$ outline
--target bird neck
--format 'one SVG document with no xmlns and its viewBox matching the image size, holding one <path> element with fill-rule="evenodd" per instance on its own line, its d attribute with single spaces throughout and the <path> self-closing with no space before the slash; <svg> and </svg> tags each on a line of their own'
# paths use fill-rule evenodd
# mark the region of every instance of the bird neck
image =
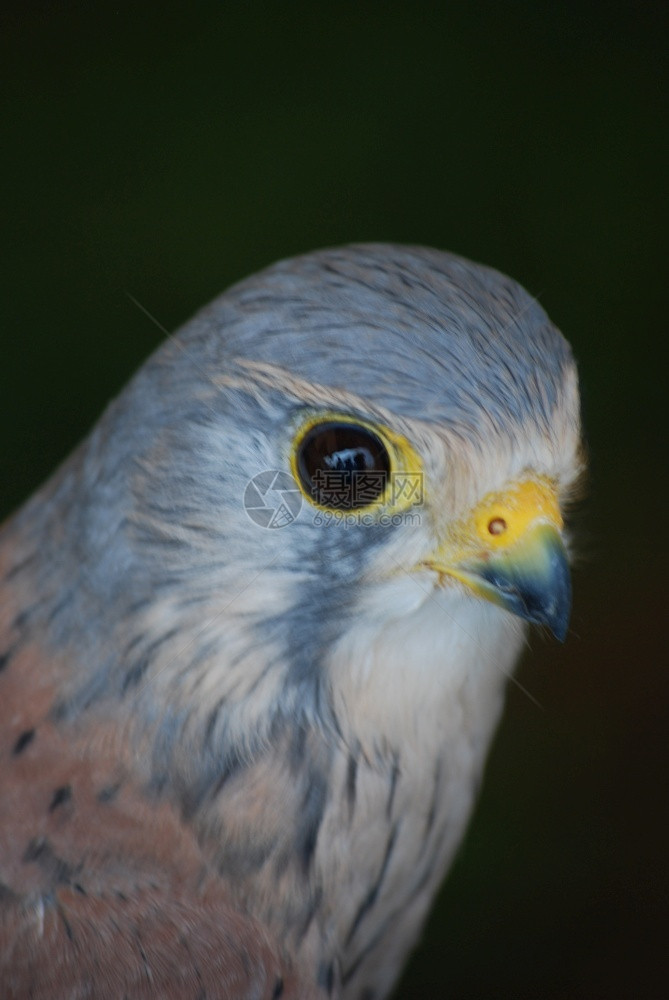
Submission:
<svg viewBox="0 0 669 1000">
<path fill-rule="evenodd" d="M 185 829 L 192 830 L 209 867 L 221 878 L 239 906 L 265 923 L 324 988 L 340 982 L 343 997 L 387 995 L 418 933 L 470 814 L 489 742 L 501 710 L 504 681 L 516 658 L 523 633 L 498 609 L 452 592 L 443 606 L 428 598 L 409 614 L 374 624 L 368 618 L 352 619 L 311 676 L 309 698 L 276 665 L 282 652 L 274 647 L 271 630 L 249 645 L 244 603 L 220 620 L 220 595 L 185 604 L 169 593 L 134 603 L 110 571 L 106 593 L 90 565 L 78 566 L 72 536 L 59 554 L 62 525 L 54 515 L 53 488 L 6 530 L 2 552 L 6 645 L 36 640 L 49 653 L 51 696 L 44 712 L 75 730 L 110 721 L 118 739 L 112 750 L 122 755 L 124 768 L 148 796 L 173 805 Z M 96 616 L 95 647 L 87 643 L 87 611 Z M 67 481 L 56 485 L 55 492 L 67 495 Z"/>
<path fill-rule="evenodd" d="M 501 711 L 505 677 L 516 655 L 522 632 L 516 630 L 506 647 L 498 632 L 507 628 L 505 616 L 492 616 L 497 628 L 479 629 L 480 604 L 455 597 L 448 618 L 429 604 L 411 621 L 398 621 L 378 630 L 352 627 L 321 666 L 330 710 L 315 718 L 305 714 L 276 717 L 265 744 L 247 759 L 239 751 L 213 790 L 194 810 L 191 819 L 212 861 L 243 905 L 263 919 L 322 983 L 340 982 L 343 996 L 387 995 L 415 941 L 471 813 L 489 743 Z M 470 635 L 491 635 L 486 641 L 470 639 Z"/>
</svg>

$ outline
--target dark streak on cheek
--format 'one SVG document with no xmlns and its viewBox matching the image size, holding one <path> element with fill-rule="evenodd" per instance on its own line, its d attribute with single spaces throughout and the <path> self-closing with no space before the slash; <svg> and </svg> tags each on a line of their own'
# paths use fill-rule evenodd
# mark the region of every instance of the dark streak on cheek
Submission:
<svg viewBox="0 0 669 1000">
<path fill-rule="evenodd" d="M 323 817 L 327 798 L 327 787 L 324 776 L 315 770 L 310 776 L 308 788 L 302 807 L 301 821 L 298 831 L 298 852 L 301 858 L 304 872 L 308 871 L 315 851 L 318 834 Z"/>
<path fill-rule="evenodd" d="M 272 995 L 272 1000 L 278 1000 L 284 993 L 284 983 L 282 978 L 278 977 L 276 981 L 274 989 Z"/>
<path fill-rule="evenodd" d="M 35 736 L 35 729 L 29 729 L 22 732 L 18 737 L 15 743 L 12 751 L 14 755 L 20 755 L 33 740 Z"/>
<path fill-rule="evenodd" d="M 112 802 L 116 797 L 120 788 L 120 783 L 115 784 L 103 787 L 98 793 L 97 798 L 101 804 L 106 804 Z"/>
<path fill-rule="evenodd" d="M 438 758 L 435 766 L 434 777 L 434 787 L 423 836 L 424 841 L 426 842 L 431 832 L 433 827 L 441 792 L 442 776 L 441 772 L 442 768 L 441 759 Z"/>
<path fill-rule="evenodd" d="M 354 918 L 345 942 L 346 946 L 350 945 L 358 929 L 365 918 L 374 907 L 384 880 L 397 839 L 398 829 L 397 822 L 391 829 L 386 845 L 384 857 L 376 880 L 362 901 Z"/>
<path fill-rule="evenodd" d="M 357 789 L 357 780 L 358 762 L 356 758 L 351 754 L 348 759 L 346 781 L 346 794 L 348 805 L 349 817 L 349 821 L 352 820 L 355 808 Z"/>
<path fill-rule="evenodd" d="M 395 794 L 396 792 L 397 784 L 400 774 L 399 757 L 395 755 L 390 778 L 389 791 L 386 808 L 386 817 L 391 820 Z"/>
<path fill-rule="evenodd" d="M 334 984 L 335 975 L 334 974 L 334 968 L 332 963 L 322 963 L 317 975 L 317 984 L 326 991 L 328 995 L 332 995 Z"/>
<path fill-rule="evenodd" d="M 48 811 L 52 812 L 60 806 L 72 799 L 72 790 L 70 785 L 63 785 L 55 790 L 49 807 Z"/>
<path fill-rule="evenodd" d="M 53 885 L 65 884 L 72 885 L 75 868 L 55 853 L 49 841 L 43 837 L 38 837 L 29 842 L 21 859 L 24 864 L 36 863 L 40 869 L 50 880 Z"/>
</svg>

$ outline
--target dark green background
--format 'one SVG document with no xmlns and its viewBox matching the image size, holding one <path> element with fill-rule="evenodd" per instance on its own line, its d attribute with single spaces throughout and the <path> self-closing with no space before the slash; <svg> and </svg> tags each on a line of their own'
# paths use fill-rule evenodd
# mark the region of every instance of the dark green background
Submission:
<svg viewBox="0 0 669 1000">
<path fill-rule="evenodd" d="M 518 677 L 532 698 L 513 685 L 475 820 L 399 996 L 588 998 L 662 996 L 669 982 L 667 749 L 668 703 L 666 632 L 667 436 L 666 318 L 667 38 L 663 4 L 427 3 L 312 3 L 208 3 L 81 9 L 68 4 L 25 4 L 1 15 L 2 139 L 1 399 L 2 514 L 12 510 L 72 447 L 163 334 L 127 297 L 129 292 L 170 331 L 229 283 L 279 257 L 338 242 L 372 239 L 420 242 L 456 251 L 508 271 L 534 292 L 573 344 L 580 362 L 592 471 L 589 495 L 579 519 L 581 551 L 571 632 L 565 648 L 536 634 Z"/>
</svg>

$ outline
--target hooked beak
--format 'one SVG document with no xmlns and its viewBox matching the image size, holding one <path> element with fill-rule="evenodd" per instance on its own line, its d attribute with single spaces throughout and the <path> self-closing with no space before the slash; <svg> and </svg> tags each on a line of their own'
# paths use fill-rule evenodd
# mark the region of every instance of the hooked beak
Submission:
<svg viewBox="0 0 669 1000">
<path fill-rule="evenodd" d="M 538 479 L 513 485 L 502 493 L 488 496 L 476 509 L 470 518 L 457 527 L 448 541 L 434 557 L 423 564 L 463 583 L 477 595 L 494 603 L 530 622 L 548 626 L 560 642 L 566 638 L 571 606 L 571 584 L 568 557 L 561 535 L 563 524 L 554 487 L 546 481 Z"/>
</svg>

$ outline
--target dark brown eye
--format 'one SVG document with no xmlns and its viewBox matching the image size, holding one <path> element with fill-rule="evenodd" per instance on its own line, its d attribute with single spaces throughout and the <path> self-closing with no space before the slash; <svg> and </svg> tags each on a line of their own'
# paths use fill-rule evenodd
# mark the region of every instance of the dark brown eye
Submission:
<svg viewBox="0 0 669 1000">
<path fill-rule="evenodd" d="M 297 458 L 297 469 L 304 492 L 318 505 L 336 510 L 351 510 L 367 506 L 377 500 L 385 492 L 390 472 L 390 456 L 381 438 L 363 426 L 343 422 L 331 421 L 316 425 L 307 432 L 299 444 Z"/>
</svg>

